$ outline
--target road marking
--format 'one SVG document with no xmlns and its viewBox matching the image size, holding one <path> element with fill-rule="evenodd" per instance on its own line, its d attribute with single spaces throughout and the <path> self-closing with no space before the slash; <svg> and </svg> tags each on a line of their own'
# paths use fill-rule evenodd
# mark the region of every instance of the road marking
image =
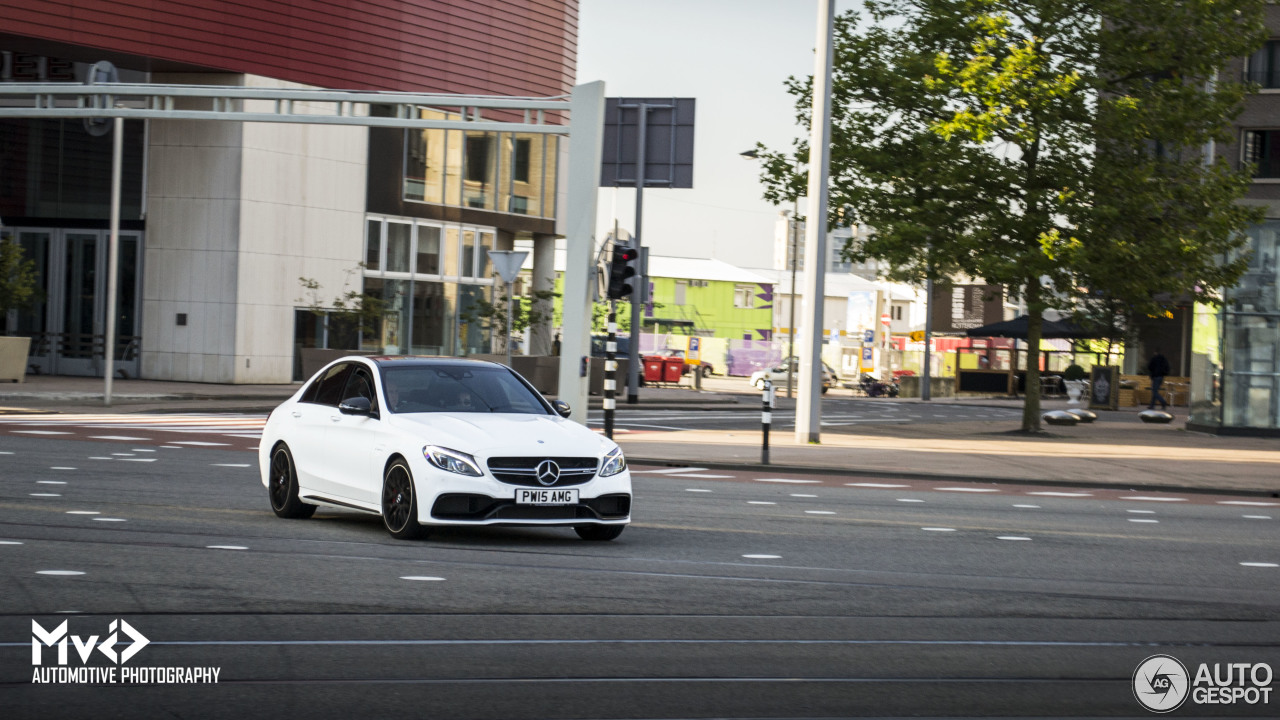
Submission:
<svg viewBox="0 0 1280 720">
<path fill-rule="evenodd" d="M 29 493 L 30 496 L 35 497 L 61 497 L 61 494 L 51 493 Z"/>
<path fill-rule="evenodd" d="M 685 490 L 688 492 L 703 493 L 711 493 L 712 491 L 708 489 L 689 488 Z"/>
<path fill-rule="evenodd" d="M 23 542 L 16 541 L 0 540 L 0 545 L 23 545 Z"/>
<path fill-rule="evenodd" d="M 1152 524 L 1160 522 L 1155 519 L 1141 518 L 1128 518 L 1128 522 L 1139 523 L 1150 523 Z"/>
<path fill-rule="evenodd" d="M 667 476 L 672 477 L 689 478 L 708 479 L 729 479 L 735 477 L 731 475 L 702 474 L 690 473 L 684 473 L 682 474 L 672 474 Z"/>
<path fill-rule="evenodd" d="M 414 581 L 442 581 L 446 579 L 442 577 L 426 576 L 401 576 L 400 579 Z"/>
<path fill-rule="evenodd" d="M 1142 496 L 1126 496 L 1126 497 L 1119 498 L 1123 500 L 1144 501 L 1161 502 L 1183 502 L 1187 501 L 1186 498 L 1166 497 Z"/>
<path fill-rule="evenodd" d="M 112 453 L 112 456 L 119 457 L 133 457 L 135 453 Z"/>
<path fill-rule="evenodd" d="M 211 545 L 205 547 L 208 549 L 213 549 L 232 550 L 239 551 L 248 550 L 248 546 L 226 545 Z"/>
<path fill-rule="evenodd" d="M 785 479 L 787 478 L 771 478 L 761 479 L 757 478 L 756 481 L 766 483 L 795 484 L 821 484 L 821 481 L 813 480 Z"/>
<path fill-rule="evenodd" d="M 120 461 L 127 462 L 154 462 L 158 460 L 155 458 L 119 458 Z"/>
<path fill-rule="evenodd" d="M 1125 511 L 1133 514 L 1155 514 L 1156 511 L 1152 510 L 1129 509 Z"/>
<path fill-rule="evenodd" d="M 251 464 L 231 463 L 215 463 L 210 466 L 221 467 L 248 468 L 253 466 Z"/>
<path fill-rule="evenodd" d="M 13 455 L 14 453 L 10 451 L 0 451 L 0 455 Z"/>
<path fill-rule="evenodd" d="M 899 498 L 896 500 L 900 502 L 915 503 L 921 503 L 926 502 L 921 499 L 909 498 Z"/>
<path fill-rule="evenodd" d="M 96 517 L 91 519 L 95 521 L 112 522 L 125 522 L 128 520 L 121 518 L 100 517 Z"/>
<path fill-rule="evenodd" d="M 782 557 L 778 555 L 760 554 L 746 554 L 741 556 L 744 558 L 751 559 L 779 559 Z"/>
<path fill-rule="evenodd" d="M 642 473 L 649 474 L 662 474 L 685 473 L 700 472 L 706 470 L 706 468 L 696 468 L 690 467 L 688 468 L 671 468 L 651 470 L 632 470 L 632 474 Z"/>
<path fill-rule="evenodd" d="M 1243 518 L 1248 519 L 1256 519 L 1271 520 L 1272 518 L 1271 516 L 1259 515 L 1244 515 Z"/>
<path fill-rule="evenodd" d="M 81 571 L 63 570 L 43 570 L 41 571 L 37 571 L 36 574 L 54 576 L 73 576 L 84 575 L 85 573 Z"/>
<path fill-rule="evenodd" d="M 175 446 L 176 445 L 205 446 L 213 447 L 214 446 L 227 446 L 228 443 L 207 442 L 201 441 L 174 441 Z"/>
<path fill-rule="evenodd" d="M 179 446 L 167 445 L 163 445 L 159 447 L 162 449 L 183 449 L 183 448 Z"/>
<path fill-rule="evenodd" d="M 1218 501 L 1217 504 L 1228 505 L 1270 507 L 1280 505 L 1280 503 L 1270 502 L 1248 501 Z"/>
<path fill-rule="evenodd" d="M 1087 497 L 1092 496 L 1092 493 L 1082 492 L 1067 492 L 1045 491 L 1039 491 L 1035 492 L 1029 492 L 1028 495 L 1058 497 Z"/>
<path fill-rule="evenodd" d="M 939 532 L 954 532 L 957 530 L 954 528 L 940 527 L 923 527 L 919 529 L 924 531 Z"/>
<path fill-rule="evenodd" d="M 55 481 L 41 480 L 36 482 L 37 484 L 60 485 L 64 485 L 68 484 L 64 481 Z"/>
<path fill-rule="evenodd" d="M 68 471 L 74 471 L 78 469 L 75 467 L 55 466 L 50 468 L 51 470 Z"/>
<path fill-rule="evenodd" d="M 833 515 L 837 514 L 833 511 L 813 510 L 807 510 L 803 512 L 807 514 L 822 515 Z"/>
<path fill-rule="evenodd" d="M 147 441 L 151 438 L 134 437 L 130 436 L 90 436 L 90 439 L 115 440 L 118 441 Z"/>
<path fill-rule="evenodd" d="M 1014 541 L 1029 541 L 1032 539 L 1030 537 L 1016 536 L 997 536 L 997 540 Z"/>
<path fill-rule="evenodd" d="M 777 505 L 777 502 L 763 501 L 748 501 L 747 500 L 748 504 L 759 505 Z"/>
<path fill-rule="evenodd" d="M 63 431 L 28 430 L 14 430 L 10 432 L 17 433 L 45 435 L 68 435 L 72 434 L 71 432 Z"/>
<path fill-rule="evenodd" d="M 847 486 L 856 487 L 879 488 L 905 488 L 910 485 L 898 484 L 871 483 L 846 483 Z"/>
<path fill-rule="evenodd" d="M 153 453 L 157 451 L 154 449 L 142 448 L 131 448 L 131 451 L 135 453 Z"/>
<path fill-rule="evenodd" d="M 1280 564 L 1273 563 L 1259 562 L 1241 562 L 1239 565 L 1247 567 L 1265 567 L 1269 568 L 1280 567 Z"/>
<path fill-rule="evenodd" d="M 107 456 L 91 456 L 87 459 L 98 460 L 113 460 L 114 458 Z"/>
<path fill-rule="evenodd" d="M 1015 504 L 1011 506 L 1017 508 L 1032 509 L 1041 509 L 1041 506 L 1029 504 Z"/>
<path fill-rule="evenodd" d="M 806 498 L 817 498 L 818 496 L 813 494 L 791 493 L 790 495 L 791 497 Z"/>
<path fill-rule="evenodd" d="M 81 515 L 97 515 L 102 514 L 98 511 L 92 511 L 74 510 L 72 511 L 66 511 L 65 510 L 66 514 Z"/>
<path fill-rule="evenodd" d="M 1001 491 L 999 489 L 977 488 L 955 487 L 934 487 L 935 491 L 968 492 L 977 493 L 996 493 Z"/>
</svg>

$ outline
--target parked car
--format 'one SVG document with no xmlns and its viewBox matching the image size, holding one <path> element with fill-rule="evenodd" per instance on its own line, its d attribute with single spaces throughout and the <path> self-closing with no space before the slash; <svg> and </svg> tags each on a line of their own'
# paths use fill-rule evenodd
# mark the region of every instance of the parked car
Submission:
<svg viewBox="0 0 1280 720">
<path fill-rule="evenodd" d="M 785 384 L 788 370 L 788 361 L 784 361 L 775 367 L 754 372 L 750 378 L 751 384 L 757 388 L 763 388 L 765 378 L 768 377 L 776 388 L 779 384 Z M 823 361 L 822 365 L 823 369 L 822 380 L 822 393 L 826 393 L 828 389 L 836 385 L 839 381 L 839 377 L 831 367 Z M 789 359 L 794 382 L 798 382 L 799 369 L 798 358 L 793 357 Z"/>
<path fill-rule="evenodd" d="M 381 515 L 387 530 L 396 538 L 424 537 L 434 525 L 479 526 L 485 525 L 570 526 L 585 540 L 613 540 L 629 524 L 632 494 L 630 475 L 621 449 L 612 441 L 567 418 L 568 404 L 548 401 L 521 376 L 500 364 L 454 358 L 390 357 L 345 357 L 328 365 L 268 416 L 259 450 L 260 474 L 274 512 L 282 518 L 307 518 L 321 505 Z"/>
</svg>

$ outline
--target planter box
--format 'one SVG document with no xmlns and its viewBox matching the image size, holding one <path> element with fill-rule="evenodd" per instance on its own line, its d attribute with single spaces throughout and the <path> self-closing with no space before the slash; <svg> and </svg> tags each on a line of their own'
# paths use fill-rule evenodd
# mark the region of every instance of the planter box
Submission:
<svg viewBox="0 0 1280 720">
<path fill-rule="evenodd" d="M 27 337 L 18 337 L 2 336 L 0 340 L 0 381 L 23 382 L 27 367 L 31 339 Z"/>
<path fill-rule="evenodd" d="M 955 377 L 930 377 L 930 383 L 931 397 L 955 397 Z M 922 377 L 917 375 L 906 375 L 899 378 L 900 396 L 908 398 L 921 398 Z"/>
</svg>

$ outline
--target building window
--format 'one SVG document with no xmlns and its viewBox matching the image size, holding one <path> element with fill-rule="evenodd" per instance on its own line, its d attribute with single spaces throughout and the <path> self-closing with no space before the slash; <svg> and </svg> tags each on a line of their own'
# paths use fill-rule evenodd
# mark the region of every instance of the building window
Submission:
<svg viewBox="0 0 1280 720">
<path fill-rule="evenodd" d="M 1242 144 L 1242 161 L 1255 166 L 1253 172 L 1253 178 L 1280 178 L 1280 130 L 1244 130 Z"/>
<path fill-rule="evenodd" d="M 435 275 L 440 275 L 440 241 L 441 229 L 433 226 L 418 225 L 418 240 L 416 256 L 416 272 L 420 274 Z"/>
<path fill-rule="evenodd" d="M 381 267 L 381 247 L 383 222 L 379 220 L 369 220 L 367 224 L 365 261 L 365 270 L 378 271 Z"/>
<path fill-rule="evenodd" d="M 523 183 L 528 183 L 530 179 L 530 167 L 532 140 L 529 138 L 516 138 L 514 148 L 513 181 Z"/>
<path fill-rule="evenodd" d="M 1245 74 L 1245 81 L 1258 84 L 1263 88 L 1280 88 L 1280 40 L 1271 40 L 1247 59 Z"/>
<path fill-rule="evenodd" d="M 675 282 L 674 295 L 674 304 L 678 306 L 682 306 L 686 304 L 686 294 L 688 282 L 683 280 L 678 280 Z"/>
<path fill-rule="evenodd" d="M 751 286 L 741 286 L 735 286 L 734 301 L 734 308 L 752 308 L 754 305 L 754 288 Z"/>
</svg>

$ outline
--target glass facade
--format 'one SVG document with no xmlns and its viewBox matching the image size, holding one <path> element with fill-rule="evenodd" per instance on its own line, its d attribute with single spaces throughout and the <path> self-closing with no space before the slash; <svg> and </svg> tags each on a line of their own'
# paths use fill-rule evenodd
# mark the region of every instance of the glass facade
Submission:
<svg viewBox="0 0 1280 720">
<path fill-rule="evenodd" d="M 112 135 L 93 136 L 86 132 L 81 120 L 7 120 L 0 120 L 0 218 L 108 219 L 110 212 Z M 143 122 L 125 121 L 124 128 L 121 181 L 121 218 L 136 219 L 141 218 L 145 134 Z"/>
<path fill-rule="evenodd" d="M 559 136 L 536 133 L 502 133 L 455 130 L 428 129 L 406 131 L 403 193 L 406 200 L 465 207 L 505 213 L 550 218 L 555 217 L 555 205 Z M 419 112 L 423 119 L 458 120 L 460 115 L 423 107 Z"/>
<path fill-rule="evenodd" d="M 1226 429 L 1280 430 L 1280 303 L 1276 294 L 1280 285 L 1280 220 L 1269 220 L 1248 231 L 1249 242 L 1244 251 L 1250 258 L 1249 268 L 1236 286 L 1225 293 L 1223 306 L 1219 308 L 1197 306 L 1193 319 L 1192 354 L 1192 403 L 1191 422 L 1196 425 Z"/>
<path fill-rule="evenodd" d="M 490 352 L 493 333 L 474 322 L 468 323 L 464 318 L 481 300 L 492 302 L 494 282 L 486 250 L 493 247 L 494 229 L 394 218 L 369 217 L 364 245 L 368 250 L 362 290 L 386 303 L 384 316 L 361 334 L 360 350 L 389 354 L 462 355 Z"/>
</svg>

